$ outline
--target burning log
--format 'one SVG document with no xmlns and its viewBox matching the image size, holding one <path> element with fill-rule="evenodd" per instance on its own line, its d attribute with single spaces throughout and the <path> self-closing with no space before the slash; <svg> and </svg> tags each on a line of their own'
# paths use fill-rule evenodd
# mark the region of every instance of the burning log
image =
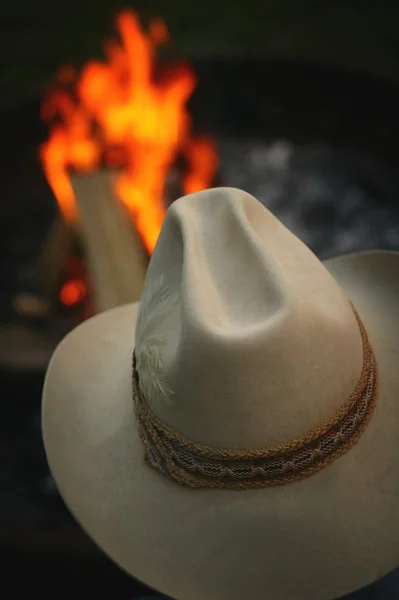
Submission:
<svg viewBox="0 0 399 600">
<path fill-rule="evenodd" d="M 54 229 L 64 227 L 74 241 L 77 233 L 83 242 L 93 291 L 94 310 L 102 310 L 138 299 L 142 288 L 148 257 L 154 247 L 168 206 L 178 196 L 211 187 L 218 165 L 218 155 L 212 140 L 194 136 L 187 103 L 197 84 L 196 75 L 187 64 L 159 62 L 158 47 L 169 39 L 163 22 L 152 22 L 147 32 L 142 28 L 139 17 L 131 11 L 121 11 L 115 19 L 119 38 L 105 43 L 105 61 L 88 61 L 80 71 L 69 68 L 59 70 L 56 83 L 42 103 L 41 116 L 50 129 L 48 139 L 40 146 L 39 153 L 43 171 L 58 203 L 64 223 L 54 225 Z M 60 257 L 66 248 L 56 233 L 50 234 L 42 260 L 47 289 L 52 288 L 64 263 Z M 175 169 L 175 160 L 184 155 L 186 172 Z M 114 182 L 109 172 L 113 167 L 120 170 Z M 88 174 L 71 177 L 71 172 Z"/>
<path fill-rule="evenodd" d="M 72 182 L 79 214 L 78 231 L 83 243 L 93 300 L 94 309 L 100 312 L 127 303 L 136 301 L 140 298 L 148 263 L 148 256 L 125 208 L 113 192 L 113 177 L 111 172 L 104 170 L 90 174 L 73 176 Z"/>
<path fill-rule="evenodd" d="M 73 228 L 60 215 L 55 218 L 52 224 L 41 249 L 37 264 L 37 270 L 38 278 L 45 294 L 49 298 L 53 298 L 58 287 L 65 264 L 74 244 L 75 234 Z"/>
</svg>

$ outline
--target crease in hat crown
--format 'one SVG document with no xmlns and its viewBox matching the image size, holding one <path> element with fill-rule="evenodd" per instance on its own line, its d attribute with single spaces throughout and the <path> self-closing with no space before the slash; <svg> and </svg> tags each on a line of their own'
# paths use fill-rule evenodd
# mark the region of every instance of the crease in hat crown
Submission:
<svg viewBox="0 0 399 600">
<path fill-rule="evenodd" d="M 362 366 L 362 342 L 357 322 L 350 304 L 339 286 L 312 252 L 255 198 L 245 192 L 232 188 L 216 188 L 187 196 L 175 202 L 168 211 L 148 269 L 137 322 L 135 350 L 141 389 L 150 407 L 164 423 L 195 442 L 239 449 L 284 443 L 310 429 L 331 415 L 351 394 L 359 378 Z"/>
</svg>

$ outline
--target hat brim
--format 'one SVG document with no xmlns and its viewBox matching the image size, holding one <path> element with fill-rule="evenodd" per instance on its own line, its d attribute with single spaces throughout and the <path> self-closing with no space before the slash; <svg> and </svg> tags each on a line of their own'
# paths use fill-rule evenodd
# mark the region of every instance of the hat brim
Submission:
<svg viewBox="0 0 399 600">
<path fill-rule="evenodd" d="M 357 308 L 366 327 L 377 358 L 380 380 L 378 405 L 366 431 L 352 450 L 312 477 L 284 486 L 249 491 L 193 490 L 175 484 L 143 463 L 143 452 L 136 425 L 131 392 L 131 364 L 138 305 L 123 306 L 88 320 L 66 337 L 52 358 L 46 378 L 43 403 L 44 442 L 50 467 L 62 496 L 76 519 L 97 544 L 123 569 L 152 587 L 179 600 L 238 600 L 255 597 L 277 600 L 330 600 L 364 586 L 391 571 L 399 562 L 399 302 L 399 252 L 362 252 L 329 260 L 325 264 Z"/>
</svg>

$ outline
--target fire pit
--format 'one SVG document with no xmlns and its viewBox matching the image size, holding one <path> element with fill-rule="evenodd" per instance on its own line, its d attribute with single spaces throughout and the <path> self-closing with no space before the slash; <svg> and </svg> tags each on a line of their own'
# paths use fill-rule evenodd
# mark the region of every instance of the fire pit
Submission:
<svg viewBox="0 0 399 600">
<path fill-rule="evenodd" d="M 54 346 L 73 326 L 95 312 L 139 296 L 146 265 L 168 204 L 182 193 L 218 183 L 241 187 L 258 197 L 323 258 L 342 252 L 378 247 L 399 250 L 398 172 L 399 149 L 398 88 L 383 82 L 315 66 L 258 61 L 193 61 L 193 68 L 178 66 L 172 75 L 165 57 L 156 77 L 163 90 L 175 89 L 179 101 L 174 109 L 172 144 L 157 120 L 146 140 L 145 118 L 134 136 L 116 127 L 119 122 L 110 109 L 107 113 L 116 130 L 107 126 L 107 117 L 101 116 L 99 99 L 107 91 L 125 99 L 130 88 L 101 88 L 113 75 L 110 63 L 126 70 L 124 49 L 132 47 L 125 34 L 120 45 L 108 44 L 108 63 L 89 63 L 79 73 L 64 69 L 41 110 L 52 126 L 40 122 L 41 97 L 3 113 L 3 135 L 9 152 L 0 167 L 3 175 L 0 226 L 3 288 L 0 295 L 1 319 L 0 335 L 7 340 L 7 351 L 1 359 L 3 423 L 14 423 L 2 433 L 0 515 L 10 525 L 4 543 L 21 545 L 20 525 L 43 533 L 45 527 L 79 531 L 57 494 L 47 468 L 41 443 L 39 408 L 44 371 Z M 134 30 L 141 44 L 158 44 L 165 36 L 165 30 L 159 23 L 144 35 L 139 27 Z M 70 532 L 64 539 L 69 552 L 86 542 L 78 535 L 71 544 Z M 60 552 L 53 539 L 41 539 L 42 545 Z M 146 115 L 151 102 L 143 94 L 140 105 Z M 139 79 L 148 93 L 149 81 L 143 72 Z M 41 360 L 33 364 L 28 361 L 38 355 L 37 348 L 42 347 Z M 131 129 L 134 117 L 121 111 Z M 155 145 L 157 135 L 169 144 Z M 92 91 L 87 81 L 97 82 Z"/>
</svg>

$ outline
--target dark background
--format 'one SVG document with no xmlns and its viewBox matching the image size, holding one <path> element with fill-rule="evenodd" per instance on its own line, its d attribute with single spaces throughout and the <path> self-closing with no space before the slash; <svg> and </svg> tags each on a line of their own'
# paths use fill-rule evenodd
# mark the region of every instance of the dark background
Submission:
<svg viewBox="0 0 399 600">
<path fill-rule="evenodd" d="M 396 79 L 399 56 L 399 42 L 397 33 L 398 7 L 395 1 L 359 2 L 339 0 L 333 3 L 326 3 L 321 0 L 268 0 L 264 2 L 253 0 L 229 2 L 225 0 L 217 2 L 204 1 L 193 5 L 183 0 L 156 0 L 119 3 L 108 0 L 88 0 L 53 3 L 43 0 L 32 3 L 26 0 L 14 3 L 8 2 L 1 8 L 1 65 L 3 93 L 25 92 L 29 89 L 36 89 L 51 76 L 62 61 L 70 59 L 77 63 L 98 54 L 101 39 L 112 30 L 112 20 L 117 8 L 129 6 L 138 10 L 144 21 L 153 16 L 160 16 L 164 18 L 174 40 L 185 56 L 229 57 L 246 56 L 280 57 L 346 67 Z"/>
<path fill-rule="evenodd" d="M 12 309 L 12 296 L 19 291 L 42 295 L 34 267 L 44 239 L 58 209 L 37 162 L 37 148 L 48 132 L 39 119 L 41 97 L 59 66 L 67 62 L 78 66 L 90 58 L 101 57 L 101 41 L 113 31 L 113 17 L 119 8 L 134 7 L 146 24 L 152 16 L 165 19 L 178 55 L 189 59 L 200 79 L 189 106 L 197 129 L 214 135 L 221 149 L 220 181 L 249 190 L 265 203 L 323 258 L 346 251 L 377 247 L 399 250 L 398 158 L 399 154 L 399 6 L 397 2 L 274 0 L 225 1 L 192 3 L 184 0 L 125 3 L 97 0 L 63 3 L 21 0 L 0 8 L 0 113 L 3 150 L 0 165 L 0 537 L 2 585 L 14 598 L 27 589 L 46 598 L 74 593 L 109 594 L 122 599 L 153 593 L 120 571 L 96 549 L 74 521 L 60 499 L 47 468 L 40 434 L 40 398 L 47 357 L 64 332 L 72 327 L 80 316 L 54 311 L 49 319 L 23 318 Z M 366 591 L 364 598 L 399 598 L 394 579 Z M 30 367 L 32 355 L 44 357 L 35 368 Z M 23 335 L 9 334 L 15 326 L 22 328 Z"/>
</svg>

